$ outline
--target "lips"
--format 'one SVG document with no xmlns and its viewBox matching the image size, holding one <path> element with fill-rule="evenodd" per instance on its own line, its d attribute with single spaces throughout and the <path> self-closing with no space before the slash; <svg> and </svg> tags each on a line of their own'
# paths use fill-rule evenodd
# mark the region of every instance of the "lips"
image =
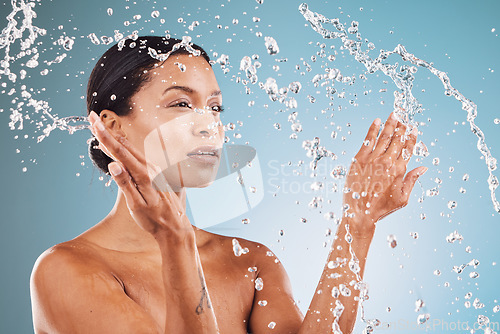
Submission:
<svg viewBox="0 0 500 334">
<path fill-rule="evenodd" d="M 206 156 L 208 157 L 212 156 L 219 157 L 220 155 L 220 149 L 215 146 L 211 145 L 206 145 L 208 146 L 201 146 L 197 147 L 186 155 L 191 156 L 198 156 L 202 157 Z"/>
</svg>

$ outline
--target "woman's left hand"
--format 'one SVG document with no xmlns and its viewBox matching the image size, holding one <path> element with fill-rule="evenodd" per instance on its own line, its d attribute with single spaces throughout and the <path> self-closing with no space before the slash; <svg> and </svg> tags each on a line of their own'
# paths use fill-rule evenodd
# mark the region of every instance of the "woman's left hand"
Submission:
<svg viewBox="0 0 500 334">
<path fill-rule="evenodd" d="M 376 222 L 387 215 L 407 205 L 410 194 L 417 179 L 427 171 L 426 167 L 418 167 L 406 173 L 407 165 L 410 160 L 417 137 L 417 129 L 413 128 L 410 134 L 406 135 L 406 126 L 399 122 L 392 112 L 377 139 L 377 135 L 382 121 L 377 118 L 370 127 L 364 142 L 350 167 L 345 186 L 349 191 L 344 194 L 344 204 L 345 214 L 350 217 L 357 234 L 373 234 Z"/>
</svg>

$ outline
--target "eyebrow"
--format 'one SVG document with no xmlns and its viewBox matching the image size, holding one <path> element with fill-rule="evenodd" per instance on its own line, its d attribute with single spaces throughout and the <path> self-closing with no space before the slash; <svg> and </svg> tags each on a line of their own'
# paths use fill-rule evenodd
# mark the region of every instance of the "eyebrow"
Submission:
<svg viewBox="0 0 500 334">
<path fill-rule="evenodd" d="M 165 90 L 162 95 L 165 95 L 168 91 L 176 89 L 176 90 L 180 90 L 190 94 L 195 93 L 196 91 L 189 87 L 185 86 L 171 86 L 166 89 Z M 222 95 L 220 90 L 216 90 L 211 93 L 210 97 Z"/>
</svg>

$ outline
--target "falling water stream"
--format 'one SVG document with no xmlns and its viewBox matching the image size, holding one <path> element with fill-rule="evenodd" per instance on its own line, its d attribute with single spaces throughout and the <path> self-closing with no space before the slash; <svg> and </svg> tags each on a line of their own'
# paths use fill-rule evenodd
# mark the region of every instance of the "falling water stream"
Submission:
<svg viewBox="0 0 500 334">
<path fill-rule="evenodd" d="M 498 179 L 494 173 L 497 169 L 497 161 L 492 155 L 487 145 L 484 133 L 474 122 L 477 115 L 477 106 L 451 85 L 451 80 L 446 73 L 435 68 L 432 63 L 421 59 L 407 51 L 405 46 L 399 44 L 392 50 L 380 50 L 378 56 L 373 58 L 369 55 L 375 48 L 374 44 L 361 37 L 358 22 L 352 21 L 347 27 L 336 18 L 332 19 L 310 10 L 304 2 L 299 7 L 299 11 L 314 30 L 325 39 L 339 41 L 342 49 L 348 50 L 355 60 L 366 68 L 364 75 L 374 74 L 379 71 L 390 78 L 395 85 L 394 98 L 394 110 L 399 120 L 410 128 L 419 126 L 414 117 L 424 110 L 412 92 L 415 75 L 419 68 L 425 69 L 439 79 L 443 86 L 445 95 L 453 97 L 460 102 L 471 131 L 477 138 L 477 148 L 484 158 L 489 174 L 487 181 L 494 210 L 500 214 L 500 204 L 497 199 Z M 0 34 L 0 49 L 5 52 L 0 64 L 0 77 L 3 89 L 8 87 L 7 80 L 13 83 L 24 80 L 28 74 L 24 68 L 16 73 L 12 69 L 14 63 L 21 62 L 31 71 L 41 64 L 38 38 L 46 35 L 47 31 L 34 25 L 32 20 L 36 17 L 35 2 L 27 0 L 12 1 L 12 11 L 7 17 L 7 25 Z M 11 130 L 22 130 L 24 121 L 30 113 L 27 108 L 33 108 L 32 114 L 42 115 L 41 120 L 36 123 L 37 127 L 42 133 L 37 138 L 37 142 L 43 141 L 54 129 L 72 132 L 88 128 L 88 119 L 82 116 L 57 117 L 47 101 L 36 99 L 34 94 L 25 84 L 10 90 L 9 95 L 18 94 L 10 110 L 10 119 L 9 126 Z M 256 57 L 245 56 L 240 61 L 239 68 L 246 78 L 243 83 L 259 84 L 272 101 L 280 101 L 289 109 L 297 109 L 297 100 L 286 93 L 298 94 L 303 85 L 298 81 L 291 82 L 288 87 L 280 89 L 273 77 L 258 83 L 257 70 L 261 65 Z M 360 291 L 361 317 L 366 323 L 365 332 L 369 333 L 381 322 L 376 319 L 365 319 L 363 303 L 367 298 L 367 287 L 359 275 L 359 265 L 355 253 L 350 248 L 351 258 L 348 266 L 356 275 L 358 279 L 354 288 Z M 336 155 L 320 145 L 319 138 L 309 141 L 304 141 L 303 146 L 312 160 L 309 165 L 314 172 L 320 159 L 328 157 L 336 160 Z M 139 36 L 136 31 L 127 36 L 117 33 L 112 37 L 97 37 L 94 33 L 88 36 L 91 42 L 109 44 L 115 42 L 122 46 L 127 39 L 135 39 Z M 56 41 L 63 53 L 52 60 L 43 62 L 48 66 L 63 62 L 74 43 L 74 39 L 67 36 Z M 313 84 L 324 80 L 342 80 L 341 70 L 335 68 L 325 68 L 326 73 L 314 75 Z M 274 37 L 266 36 L 264 45 L 269 55 L 275 55 L 279 53 L 278 45 Z M 191 38 L 185 35 L 182 40 L 174 49 L 182 47 L 196 55 L 197 51 L 190 47 Z M 228 73 L 228 55 L 221 54 L 214 63 L 220 64 L 224 73 Z M 292 112 L 289 117 L 294 132 L 301 132 L 301 124 L 297 120 L 297 112 Z M 233 250 L 236 257 L 247 253 L 248 249 L 242 247 L 237 240 L 233 238 Z M 428 155 L 425 143 L 419 142 L 415 149 L 415 154 L 424 157 Z M 453 268 L 456 273 L 460 273 L 468 266 L 475 267 L 480 263 L 476 260 Z M 160 61 L 166 60 L 170 54 L 158 54 L 155 50 L 149 49 L 150 56 Z M 331 173 L 334 178 L 341 177 L 346 173 L 346 169 L 340 166 Z M 397 55 L 401 57 L 403 65 L 387 62 L 390 55 Z M 462 238 L 455 230 L 446 240 L 451 243 Z M 342 313 L 343 306 L 338 304 L 335 310 L 338 319 Z M 17 41 L 20 51 L 16 54 L 13 50 Z M 47 75 L 47 69 L 39 71 L 41 75 Z M 347 238 L 352 240 L 347 226 Z M 262 289 L 262 281 L 255 283 Z M 274 128 L 279 129 L 280 125 L 275 123 Z M 390 242 L 396 244 L 396 239 L 392 238 Z M 152 17 L 158 16 L 157 12 L 153 12 Z M 339 293 L 346 289 L 340 287 Z M 21 15 L 23 22 L 18 22 Z M 290 138 L 297 138 L 294 133 Z"/>
</svg>

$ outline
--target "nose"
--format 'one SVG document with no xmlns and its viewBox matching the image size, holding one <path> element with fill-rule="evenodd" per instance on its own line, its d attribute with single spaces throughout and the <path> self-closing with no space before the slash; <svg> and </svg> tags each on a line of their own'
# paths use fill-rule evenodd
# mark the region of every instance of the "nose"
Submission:
<svg viewBox="0 0 500 334">
<path fill-rule="evenodd" d="M 198 109 L 194 114 L 194 125 L 193 129 L 194 135 L 199 136 L 212 138 L 220 133 L 219 128 L 219 124 L 217 118 L 211 110 L 207 108 L 202 109 Z"/>
</svg>

